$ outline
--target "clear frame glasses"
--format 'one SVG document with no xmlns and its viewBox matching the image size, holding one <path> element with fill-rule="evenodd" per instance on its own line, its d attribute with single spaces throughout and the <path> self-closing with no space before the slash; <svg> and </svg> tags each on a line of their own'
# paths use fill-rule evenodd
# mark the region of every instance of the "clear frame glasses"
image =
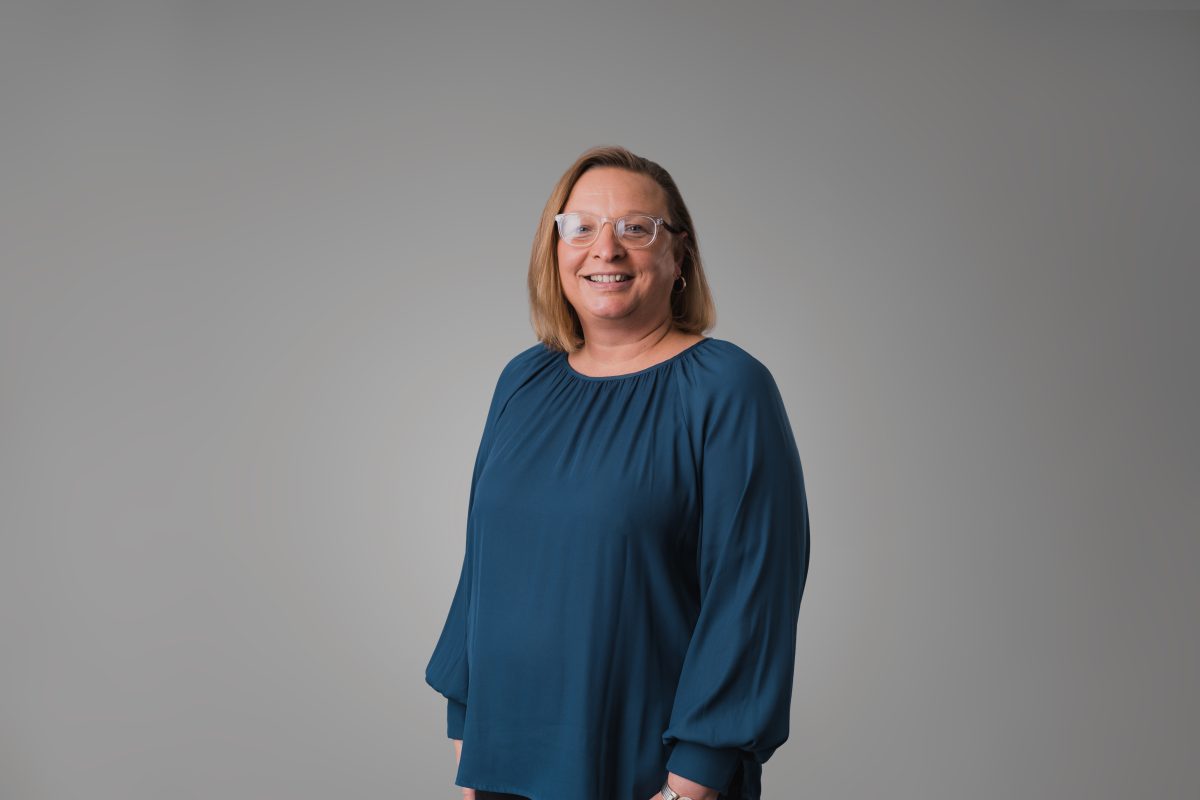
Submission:
<svg viewBox="0 0 1200 800">
<path fill-rule="evenodd" d="M 673 226 L 662 218 L 641 214 L 630 214 L 616 219 L 612 219 L 585 212 L 566 212 L 554 216 L 560 238 L 570 245 L 578 247 L 586 247 L 595 242 L 604 223 L 611 222 L 616 236 L 625 247 L 637 249 L 648 247 L 656 240 L 659 226 L 673 233 L 678 233 L 682 230 Z"/>
</svg>

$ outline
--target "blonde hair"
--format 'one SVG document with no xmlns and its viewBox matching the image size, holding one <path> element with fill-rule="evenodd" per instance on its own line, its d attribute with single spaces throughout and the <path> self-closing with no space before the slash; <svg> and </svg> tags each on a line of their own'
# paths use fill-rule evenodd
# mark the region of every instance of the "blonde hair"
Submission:
<svg viewBox="0 0 1200 800">
<path fill-rule="evenodd" d="M 562 210 L 576 183 L 583 174 L 594 167 L 615 167 L 648 176 L 662 188 L 667 198 L 667 222 L 687 233 L 676 237 L 676 246 L 684 249 L 680 273 L 686 281 L 684 292 L 671 294 L 672 323 L 675 327 L 688 333 L 703 334 L 715 325 L 716 311 L 710 289 L 703 270 L 696 233 L 690 214 L 673 179 L 663 167 L 620 146 L 598 146 L 585 151 L 563 174 L 554 187 L 544 208 L 533 242 L 528 275 L 532 325 L 538 339 L 552 350 L 572 352 L 583 346 L 583 330 L 577 314 L 564 295 L 558 267 L 557 250 L 558 233 L 554 218 Z"/>
</svg>

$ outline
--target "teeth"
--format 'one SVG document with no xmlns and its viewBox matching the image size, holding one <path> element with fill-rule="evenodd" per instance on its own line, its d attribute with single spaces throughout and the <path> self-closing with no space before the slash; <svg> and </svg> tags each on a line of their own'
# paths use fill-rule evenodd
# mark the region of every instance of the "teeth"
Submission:
<svg viewBox="0 0 1200 800">
<path fill-rule="evenodd" d="M 588 276 L 588 280 L 595 282 L 618 282 L 628 280 L 628 277 L 623 275 L 594 275 Z"/>
</svg>

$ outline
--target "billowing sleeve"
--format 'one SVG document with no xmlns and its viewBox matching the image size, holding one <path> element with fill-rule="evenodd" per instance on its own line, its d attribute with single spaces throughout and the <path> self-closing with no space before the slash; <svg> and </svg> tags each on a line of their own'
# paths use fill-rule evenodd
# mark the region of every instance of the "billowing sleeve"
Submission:
<svg viewBox="0 0 1200 800">
<path fill-rule="evenodd" d="M 494 391 L 476 456 L 469 493 L 464 555 L 459 578 L 442 631 L 426 667 L 425 682 L 447 699 L 447 736 L 452 739 L 462 739 L 468 698 L 469 678 L 467 645 L 469 629 L 468 622 L 471 603 L 474 556 L 474 500 L 476 487 L 488 454 L 495 423 L 503 404 L 505 380 L 511 369 L 511 363 L 501 375 Z"/>
<path fill-rule="evenodd" d="M 764 763 L 788 737 L 799 609 L 809 564 L 809 518 L 801 462 L 782 398 L 770 372 L 757 360 L 747 360 L 696 410 L 701 514 L 697 559 L 700 608 L 683 664 L 664 741 L 671 749 L 667 770 L 719 791 L 726 791 L 742 757 Z"/>
</svg>

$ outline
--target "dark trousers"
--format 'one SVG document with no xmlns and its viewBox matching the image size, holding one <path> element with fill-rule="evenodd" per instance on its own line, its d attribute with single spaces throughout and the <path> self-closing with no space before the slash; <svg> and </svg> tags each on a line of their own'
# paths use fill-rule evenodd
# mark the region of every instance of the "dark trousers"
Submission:
<svg viewBox="0 0 1200 800">
<path fill-rule="evenodd" d="M 476 790 L 476 800 L 529 800 L 522 795 L 493 792 L 482 790 Z"/>
</svg>

